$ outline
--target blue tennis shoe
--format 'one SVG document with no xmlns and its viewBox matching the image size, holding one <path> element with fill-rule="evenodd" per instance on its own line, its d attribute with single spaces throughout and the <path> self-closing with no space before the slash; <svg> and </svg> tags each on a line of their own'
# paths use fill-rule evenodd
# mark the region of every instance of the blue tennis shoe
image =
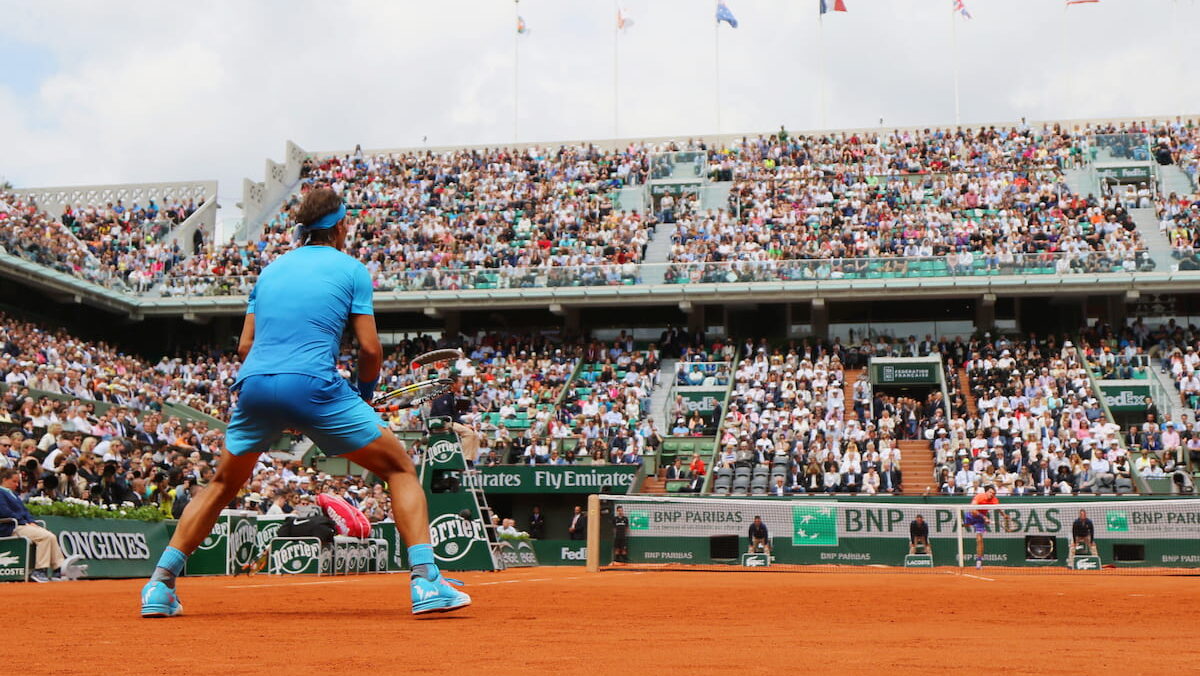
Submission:
<svg viewBox="0 0 1200 676">
<path fill-rule="evenodd" d="M 163 581 L 150 580 L 143 588 L 141 595 L 142 604 L 141 611 L 141 617 L 148 618 L 171 617 L 181 614 L 183 610 L 182 606 L 174 589 L 168 586 Z"/>
<path fill-rule="evenodd" d="M 419 576 L 414 576 L 411 580 L 412 611 L 414 615 L 439 612 L 447 612 L 468 606 L 472 603 L 470 596 L 454 588 L 451 583 L 462 585 L 461 581 L 445 578 L 439 573 L 436 581 L 431 581 Z"/>
</svg>

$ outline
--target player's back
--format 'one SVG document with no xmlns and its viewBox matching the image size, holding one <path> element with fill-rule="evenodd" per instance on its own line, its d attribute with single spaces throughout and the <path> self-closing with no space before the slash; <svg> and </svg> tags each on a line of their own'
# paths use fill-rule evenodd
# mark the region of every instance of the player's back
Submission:
<svg viewBox="0 0 1200 676">
<path fill-rule="evenodd" d="M 999 501 L 997 497 L 993 495 L 989 496 L 986 492 L 982 493 L 977 493 L 972 499 L 972 504 L 980 505 L 999 504 Z"/>
<path fill-rule="evenodd" d="M 335 362 L 341 335 L 351 314 L 372 314 L 370 277 L 366 267 L 356 260 L 330 246 L 301 246 L 277 259 L 264 269 L 251 294 L 247 312 L 254 315 L 254 337 L 251 350 L 239 373 L 239 381 L 253 375 L 292 373 L 306 374 L 329 381 L 336 377 Z"/>
</svg>

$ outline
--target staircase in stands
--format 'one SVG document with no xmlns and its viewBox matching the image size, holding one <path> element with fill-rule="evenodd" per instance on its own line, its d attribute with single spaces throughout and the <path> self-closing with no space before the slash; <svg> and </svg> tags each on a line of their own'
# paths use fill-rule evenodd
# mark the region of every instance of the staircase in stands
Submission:
<svg viewBox="0 0 1200 676">
<path fill-rule="evenodd" d="M 967 404 L 967 417 L 976 418 L 978 413 L 975 398 L 970 388 L 969 378 L 965 369 L 959 368 L 957 374 L 959 385 L 959 391 L 962 393 Z M 960 412 L 955 412 L 956 415 Z"/>
<path fill-rule="evenodd" d="M 928 441 L 921 439 L 915 440 L 902 440 L 897 442 L 901 454 L 902 484 L 902 495 L 921 495 L 927 492 L 937 493 L 934 474 L 934 457 Z"/>
<path fill-rule="evenodd" d="M 657 475 L 648 475 L 644 479 L 639 492 L 643 494 L 662 494 L 666 493 L 666 481 Z M 664 470 L 659 470 L 660 475 Z"/>
</svg>

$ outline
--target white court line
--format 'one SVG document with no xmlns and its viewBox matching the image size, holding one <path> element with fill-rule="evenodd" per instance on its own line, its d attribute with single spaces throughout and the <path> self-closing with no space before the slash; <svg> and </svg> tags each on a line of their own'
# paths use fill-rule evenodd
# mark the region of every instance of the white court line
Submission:
<svg viewBox="0 0 1200 676">
<path fill-rule="evenodd" d="M 331 580 L 329 581 L 316 581 L 289 583 L 256 584 L 246 585 L 230 585 L 225 587 L 229 589 L 261 588 L 266 587 L 295 586 L 313 585 L 334 584 L 348 582 L 352 580 Z"/>
<path fill-rule="evenodd" d="M 1130 594 L 1127 596 L 1134 597 L 1143 597 L 1147 595 L 1143 594 Z"/>
<path fill-rule="evenodd" d="M 997 580 L 990 578 L 966 573 L 962 573 L 962 576 L 984 581 L 993 582 Z"/>
</svg>

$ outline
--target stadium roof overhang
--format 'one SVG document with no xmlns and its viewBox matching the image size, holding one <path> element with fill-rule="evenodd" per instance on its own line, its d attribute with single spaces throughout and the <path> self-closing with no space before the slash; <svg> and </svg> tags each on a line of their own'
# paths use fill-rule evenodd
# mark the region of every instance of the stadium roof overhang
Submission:
<svg viewBox="0 0 1200 676">
<path fill-rule="evenodd" d="M 375 293 L 376 312 L 420 312 L 430 307 L 445 311 L 461 310 L 539 308 L 557 304 L 563 307 L 637 305 L 645 306 L 672 305 L 686 301 L 694 304 L 752 302 L 805 302 L 817 297 L 828 300 L 907 300 L 979 297 L 989 293 L 997 297 L 1122 294 L 1127 292 L 1172 293 L 1200 291 L 1200 271 L 1051 275 L 1001 275 L 982 277 L 901 278 L 780 282 L 749 282 L 496 289 Z M 57 301 L 83 303 L 135 318 L 150 316 L 227 316 L 245 313 L 246 296 L 144 297 L 116 291 L 0 252 L 0 276 L 40 288 Z"/>
</svg>

